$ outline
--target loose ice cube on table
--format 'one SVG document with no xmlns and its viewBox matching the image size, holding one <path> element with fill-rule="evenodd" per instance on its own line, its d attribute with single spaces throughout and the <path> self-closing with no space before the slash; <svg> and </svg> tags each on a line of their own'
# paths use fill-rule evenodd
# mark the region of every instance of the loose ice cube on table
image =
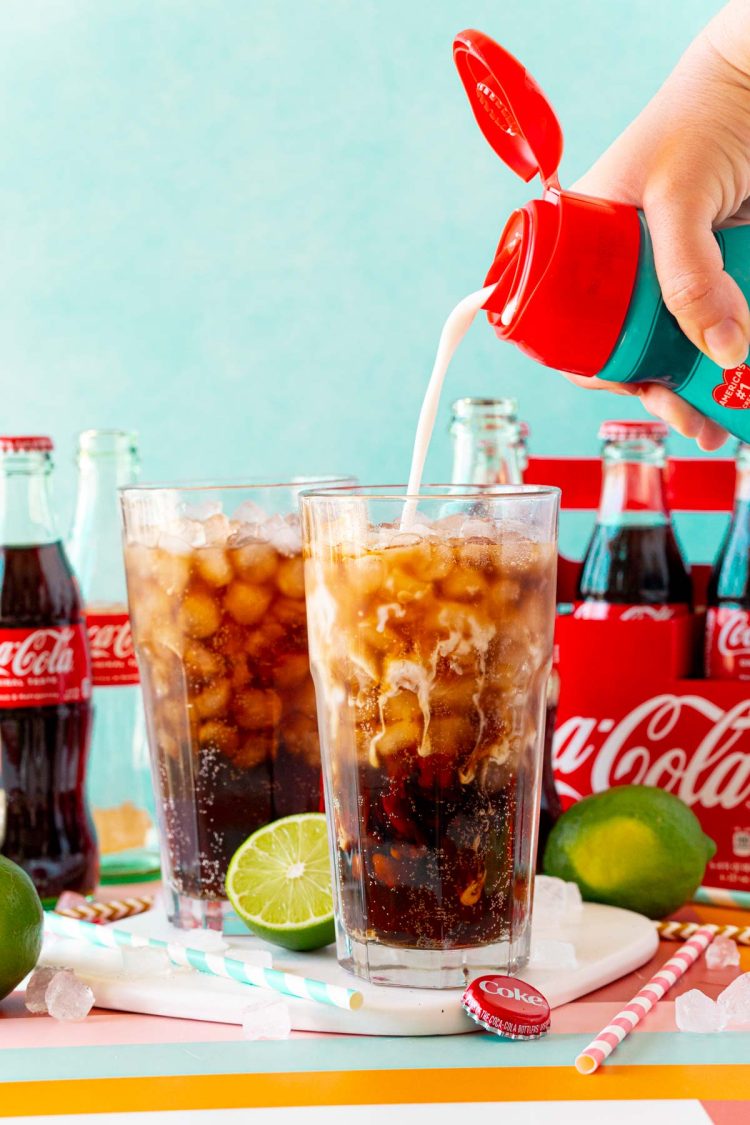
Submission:
<svg viewBox="0 0 750 1125">
<path fill-rule="evenodd" d="M 173 967 L 168 955 L 164 950 L 153 947 L 123 945 L 120 949 L 124 974 L 129 977 L 165 976 L 171 972 Z"/>
<path fill-rule="evenodd" d="M 580 890 L 577 884 L 554 877 L 538 875 L 535 880 L 533 911 L 534 926 L 538 928 L 551 925 L 556 925 L 567 919 L 574 919 L 582 910 L 582 899 Z"/>
<path fill-rule="evenodd" d="M 549 939 L 535 939 L 532 935 L 529 963 L 531 967 L 539 969 L 574 969 L 579 965 L 573 943 Z"/>
<path fill-rule="evenodd" d="M 675 1018 L 678 1029 L 683 1032 L 702 1033 L 721 1031 L 726 1025 L 727 1019 L 725 1011 L 718 1006 L 717 1002 L 699 990 L 693 989 L 676 997 L 675 1004 Z"/>
<path fill-rule="evenodd" d="M 45 998 L 48 1014 L 54 1019 L 65 1022 L 77 1022 L 83 1020 L 89 1013 L 94 1004 L 94 995 L 90 987 L 78 978 L 73 971 L 65 969 L 54 974 L 45 991 Z"/>
<path fill-rule="evenodd" d="M 285 1039 L 289 1037 L 291 1030 L 291 1018 L 288 1004 L 279 996 L 272 993 L 257 990 L 250 1002 L 243 1012 L 243 1035 L 245 1039 L 252 1040 Z"/>
<path fill-rule="evenodd" d="M 25 1006 L 27 1010 L 35 1014 L 47 1012 L 47 1003 L 45 998 L 46 990 L 53 977 L 61 971 L 61 966 L 43 966 L 35 969 L 30 976 L 25 993 Z"/>
<path fill-rule="evenodd" d="M 269 951 L 260 949 L 247 949 L 229 946 L 226 956 L 242 961 L 251 966 L 263 968 L 273 968 L 273 963 L 272 955 Z"/>
<path fill-rule="evenodd" d="M 740 962 L 739 948 L 731 938 L 723 936 L 717 936 L 705 951 L 706 966 L 710 969 L 716 969 L 739 966 Z"/>
<path fill-rule="evenodd" d="M 181 933 L 174 938 L 176 943 L 189 948 L 198 949 L 205 952 L 222 954 L 227 951 L 228 945 L 222 932 L 217 930 L 199 929 L 195 928 Z"/>
<path fill-rule="evenodd" d="M 717 1004 L 726 1017 L 728 1023 L 735 1027 L 750 1027 L 750 973 L 744 973 L 737 977 L 718 997 Z"/>
</svg>

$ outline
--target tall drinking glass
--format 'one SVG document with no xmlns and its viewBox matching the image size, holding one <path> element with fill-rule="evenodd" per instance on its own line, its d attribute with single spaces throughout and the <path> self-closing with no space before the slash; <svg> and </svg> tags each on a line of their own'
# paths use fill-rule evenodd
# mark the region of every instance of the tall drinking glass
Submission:
<svg viewBox="0 0 750 1125">
<path fill-rule="evenodd" d="M 374 983 L 422 987 L 458 987 L 480 971 L 517 971 L 528 958 L 546 687 L 551 665 L 555 602 L 558 489 L 515 486 L 495 488 L 426 486 L 417 500 L 395 487 L 317 489 L 302 496 L 310 656 L 317 697 L 334 877 L 338 956 L 342 965 Z"/>
<path fill-rule="evenodd" d="M 301 488 L 337 478 L 298 478 L 290 484 L 137 486 L 121 490 L 128 592 L 134 642 L 140 670 L 159 819 L 160 844 L 169 918 L 178 926 L 220 928 L 225 910 L 224 879 L 233 853 L 253 830 L 280 816 L 321 809 L 320 758 L 313 685 L 309 671 L 298 497 Z"/>
</svg>

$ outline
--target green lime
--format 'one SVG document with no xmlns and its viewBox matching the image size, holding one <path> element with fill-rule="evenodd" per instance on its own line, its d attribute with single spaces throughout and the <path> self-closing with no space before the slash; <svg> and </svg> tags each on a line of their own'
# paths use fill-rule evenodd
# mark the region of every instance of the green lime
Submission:
<svg viewBox="0 0 750 1125">
<path fill-rule="evenodd" d="M 627 908 L 654 918 L 661 918 L 673 912 L 691 897 L 702 881 L 706 865 L 716 851 L 716 843 L 703 833 L 699 821 L 683 801 L 662 789 L 646 786 L 633 785 L 612 788 L 583 799 L 565 812 L 550 833 L 543 859 L 544 873 L 577 883 L 584 899 Z"/>
<path fill-rule="evenodd" d="M 44 918 L 41 902 L 33 883 L 25 871 L 6 857 L 0 856 L 0 1000 L 7 996 L 36 965 L 41 950 Z"/>
<path fill-rule="evenodd" d="M 253 932 L 267 941 L 295 950 L 313 950 L 329 944 L 335 939 L 330 865 L 325 815 L 319 813 L 305 813 L 282 818 L 257 830 L 240 847 L 231 858 L 226 879 L 227 895 L 237 913 Z"/>
</svg>

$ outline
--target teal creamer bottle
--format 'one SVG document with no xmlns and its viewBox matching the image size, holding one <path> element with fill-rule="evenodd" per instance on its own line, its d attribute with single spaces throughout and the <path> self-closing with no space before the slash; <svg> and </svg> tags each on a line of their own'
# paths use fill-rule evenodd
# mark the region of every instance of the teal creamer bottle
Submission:
<svg viewBox="0 0 750 1125">
<path fill-rule="evenodd" d="M 484 307 L 497 334 L 546 366 L 571 373 L 621 382 L 661 382 L 742 440 L 750 443 L 750 365 L 723 370 L 692 344 L 663 303 L 655 270 L 651 240 L 643 213 L 635 207 L 561 190 L 557 174 L 563 147 L 561 127 L 545 95 L 520 62 L 480 31 L 466 30 L 454 41 L 454 58 L 477 121 L 488 142 L 507 165 L 527 182 L 539 173 L 545 193 L 509 216 L 484 285 L 496 285 Z M 715 232 L 727 270 L 750 297 L 750 225 Z"/>
</svg>

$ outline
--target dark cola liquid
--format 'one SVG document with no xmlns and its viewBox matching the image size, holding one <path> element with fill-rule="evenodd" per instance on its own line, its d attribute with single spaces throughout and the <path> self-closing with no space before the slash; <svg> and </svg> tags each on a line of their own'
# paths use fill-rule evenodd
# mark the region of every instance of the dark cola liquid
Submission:
<svg viewBox="0 0 750 1125">
<path fill-rule="evenodd" d="M 4 834 L 0 844 L 1 853 L 27 870 L 43 900 L 54 900 L 66 889 L 89 894 L 97 883 L 98 861 L 95 837 L 84 794 L 85 769 L 92 717 L 91 702 L 30 707 L 0 708 L 0 774 L 6 802 Z M 60 543 L 28 547 L 0 547 L 0 628 L 58 626 L 80 623 L 82 614 L 78 591 Z"/>
<path fill-rule="evenodd" d="M 351 782 L 359 793 L 359 844 L 338 851 L 343 913 L 347 930 L 362 939 L 371 936 L 388 945 L 437 949 L 481 945 L 502 940 L 509 933 L 514 905 L 510 884 L 519 815 L 517 811 L 517 778 L 505 774 L 461 784 L 451 756 L 435 755 L 425 759 L 415 755 L 398 755 L 387 762 L 387 772 L 361 764 Z"/>
<path fill-rule="evenodd" d="M 670 523 L 636 526 L 614 526 L 597 524 L 584 559 L 578 589 L 578 598 L 625 605 L 692 604 L 692 583 Z"/>
<path fill-rule="evenodd" d="M 557 700 L 552 701 L 548 699 L 545 724 L 544 751 L 540 788 L 541 792 L 538 837 L 536 870 L 542 873 L 544 852 L 551 831 L 563 811 L 554 781 L 553 746 L 554 732 L 557 710 Z"/>
</svg>

